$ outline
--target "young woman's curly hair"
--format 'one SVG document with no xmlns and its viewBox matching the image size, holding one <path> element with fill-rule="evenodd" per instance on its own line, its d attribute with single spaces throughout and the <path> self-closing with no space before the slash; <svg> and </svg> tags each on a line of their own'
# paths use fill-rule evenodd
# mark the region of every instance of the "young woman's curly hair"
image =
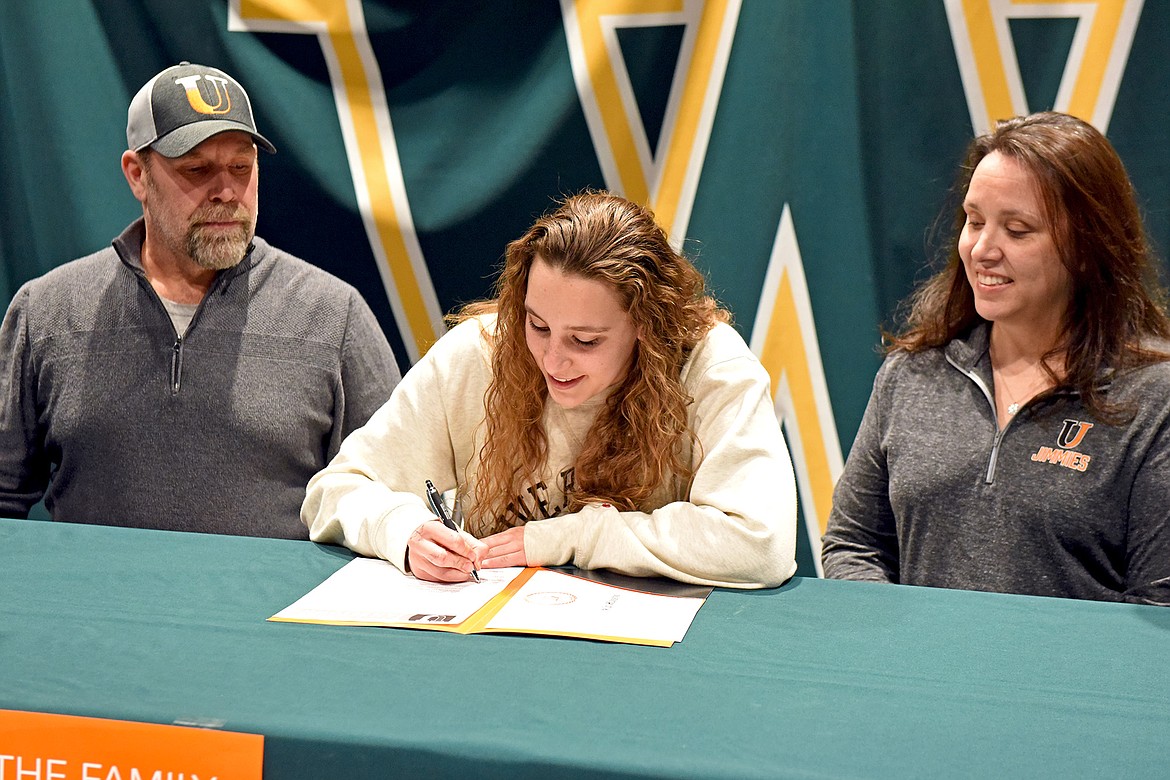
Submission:
<svg viewBox="0 0 1170 780">
<path fill-rule="evenodd" d="M 462 319 L 494 310 L 498 316 L 492 351 L 493 378 L 485 396 L 486 428 L 474 496 L 488 533 L 505 529 L 507 508 L 545 464 L 548 447 L 542 420 L 547 394 L 546 383 L 527 346 L 525 301 L 530 268 L 537 256 L 557 270 L 612 285 L 639 332 L 627 376 L 610 395 L 589 432 L 575 464 L 573 485 L 567 498 L 569 512 L 595 502 L 608 502 L 625 511 L 641 508 L 658 487 L 674 477 L 688 485 L 695 469 L 680 445 L 692 435 L 686 411 L 692 400 L 683 389 L 679 373 L 694 347 L 717 322 L 729 322 L 729 315 L 706 293 L 703 275 L 672 247 L 650 211 L 628 200 L 602 192 L 585 192 L 565 199 L 555 211 L 539 219 L 523 236 L 508 245 L 494 300 L 467 306 L 458 315 Z"/>
</svg>

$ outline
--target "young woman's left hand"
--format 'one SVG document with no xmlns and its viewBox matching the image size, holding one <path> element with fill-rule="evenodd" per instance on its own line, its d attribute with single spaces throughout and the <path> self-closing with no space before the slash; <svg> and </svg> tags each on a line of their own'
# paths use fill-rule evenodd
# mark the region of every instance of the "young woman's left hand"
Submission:
<svg viewBox="0 0 1170 780">
<path fill-rule="evenodd" d="M 488 545 L 488 550 L 483 556 L 480 564 L 482 568 L 496 568 L 518 566 L 527 566 L 527 560 L 524 550 L 524 526 L 517 526 L 495 534 L 484 537 L 480 540 Z"/>
</svg>

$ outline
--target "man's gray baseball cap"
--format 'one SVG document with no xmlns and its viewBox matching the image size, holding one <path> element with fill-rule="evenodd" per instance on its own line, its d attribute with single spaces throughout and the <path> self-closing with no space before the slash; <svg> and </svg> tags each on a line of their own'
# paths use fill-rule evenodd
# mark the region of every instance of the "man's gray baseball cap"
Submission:
<svg viewBox="0 0 1170 780">
<path fill-rule="evenodd" d="M 137 152 L 149 146 L 163 156 L 170 158 L 182 156 L 206 139 L 221 132 L 236 130 L 249 133 L 259 147 L 273 154 L 276 148 L 257 131 L 249 99 L 243 87 L 234 79 L 218 69 L 184 62 L 160 72 L 144 85 L 134 97 L 128 109 L 127 139 L 129 148 Z"/>
</svg>

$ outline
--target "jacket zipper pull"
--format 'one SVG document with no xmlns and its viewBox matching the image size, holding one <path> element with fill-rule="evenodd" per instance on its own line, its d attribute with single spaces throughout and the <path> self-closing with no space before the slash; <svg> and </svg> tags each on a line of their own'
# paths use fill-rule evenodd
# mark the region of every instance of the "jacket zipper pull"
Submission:
<svg viewBox="0 0 1170 780">
<path fill-rule="evenodd" d="M 180 390 L 181 384 L 182 336 L 178 336 L 173 346 L 172 356 L 171 375 L 172 392 L 177 394 Z"/>
</svg>

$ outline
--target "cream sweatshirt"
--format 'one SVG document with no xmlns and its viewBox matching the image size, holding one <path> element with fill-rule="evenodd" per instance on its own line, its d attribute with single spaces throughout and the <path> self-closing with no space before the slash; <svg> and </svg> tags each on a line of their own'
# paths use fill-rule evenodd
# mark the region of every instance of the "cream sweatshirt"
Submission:
<svg viewBox="0 0 1170 780">
<path fill-rule="evenodd" d="M 543 423 L 548 434 L 549 454 L 544 472 L 534 475 L 511 509 L 509 523 L 524 524 L 524 551 L 530 566 L 572 565 L 587 569 L 603 568 L 634 576 L 664 576 L 691 583 L 745 588 L 776 587 L 795 573 L 796 491 L 791 461 L 774 410 L 766 371 L 734 329 L 720 323 L 696 347 L 680 373 L 684 389 L 693 398 L 688 417 L 702 449 L 687 456 L 703 456 L 691 485 L 670 484 L 659 487 L 649 512 L 621 511 L 607 504 L 590 505 L 577 512 L 565 513 L 565 485 L 573 480 L 573 465 L 602 399 L 569 409 L 546 399 Z M 313 541 L 344 545 L 363 555 L 383 558 L 403 569 L 407 540 L 418 526 L 434 519 L 423 495 L 427 478 L 443 492 L 460 485 L 468 495 L 473 491 L 484 432 L 484 394 L 491 380 L 490 343 L 483 335 L 494 328 L 494 315 L 463 322 L 441 338 L 406 375 L 387 403 L 362 427 L 348 436 L 334 460 L 309 482 L 301 516 Z M 474 503 L 465 498 L 464 511 L 470 530 L 481 526 Z"/>
</svg>

